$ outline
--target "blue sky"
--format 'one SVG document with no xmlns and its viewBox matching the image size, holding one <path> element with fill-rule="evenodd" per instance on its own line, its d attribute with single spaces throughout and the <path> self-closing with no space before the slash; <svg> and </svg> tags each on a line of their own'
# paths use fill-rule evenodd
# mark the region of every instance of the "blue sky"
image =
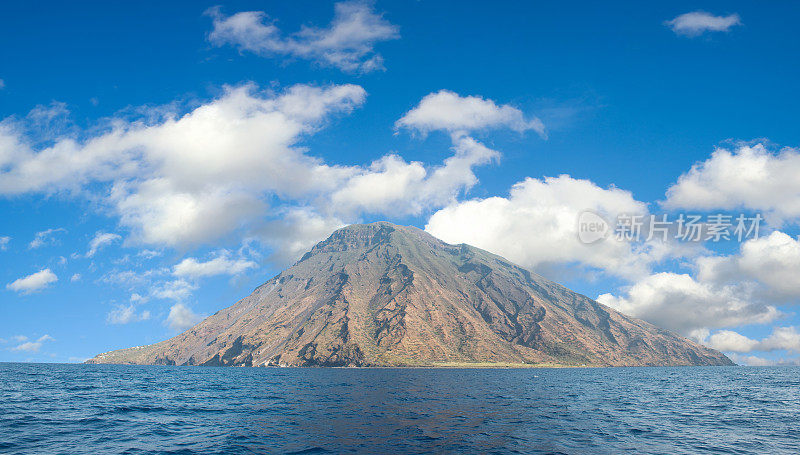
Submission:
<svg viewBox="0 0 800 455">
<path fill-rule="evenodd" d="M 0 6 L 0 255 L 0 361 L 78 361 L 103 351 L 159 341 L 246 295 L 340 225 L 386 219 L 423 228 L 447 241 L 471 243 L 502 255 L 614 307 L 723 350 L 742 363 L 796 362 L 800 349 L 796 308 L 800 294 L 800 243 L 797 238 L 800 215 L 800 153 L 795 111 L 800 93 L 798 6 L 788 2 L 763 5 L 747 2 L 522 4 L 518 2 L 264 2 L 237 2 L 28 4 L 7 2 Z M 577 241 L 577 216 L 587 209 L 613 221 L 621 212 L 676 217 L 683 213 L 765 216 L 759 239 L 742 242 L 621 242 L 610 238 L 588 246 Z"/>
</svg>

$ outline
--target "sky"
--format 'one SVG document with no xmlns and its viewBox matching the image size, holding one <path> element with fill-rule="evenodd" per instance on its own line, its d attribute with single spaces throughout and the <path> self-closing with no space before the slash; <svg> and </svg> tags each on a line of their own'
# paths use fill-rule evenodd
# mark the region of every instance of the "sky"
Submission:
<svg viewBox="0 0 800 455">
<path fill-rule="evenodd" d="M 101 352 L 162 341 L 242 298 L 342 225 L 383 220 L 419 227 L 450 243 L 467 243 L 492 251 L 629 315 L 638 317 L 725 352 L 740 365 L 775 365 L 800 363 L 800 230 L 800 141 L 796 111 L 800 95 L 800 6 L 790 2 L 672 2 L 657 5 L 638 2 L 516 2 L 350 1 L 325 3 L 301 0 L 292 2 L 81 2 L 76 4 L 3 2 L 0 12 L 0 361 L 80 362 Z"/>
</svg>

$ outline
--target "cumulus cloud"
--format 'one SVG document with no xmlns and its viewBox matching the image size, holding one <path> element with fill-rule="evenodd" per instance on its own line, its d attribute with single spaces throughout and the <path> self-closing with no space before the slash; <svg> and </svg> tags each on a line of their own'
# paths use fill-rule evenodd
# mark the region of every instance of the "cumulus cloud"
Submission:
<svg viewBox="0 0 800 455">
<path fill-rule="evenodd" d="M 664 22 L 669 27 L 677 34 L 691 37 L 695 37 L 707 32 L 727 32 L 731 27 L 742 24 L 738 14 L 732 14 L 725 16 L 716 16 L 706 12 L 700 11 L 693 12 L 682 14 L 669 21 Z"/>
<path fill-rule="evenodd" d="M 79 273 L 75 273 L 70 277 L 70 281 L 73 282 L 77 282 L 81 280 L 82 278 L 81 274 Z"/>
<path fill-rule="evenodd" d="M 800 241 L 780 231 L 774 231 L 768 236 L 749 240 L 741 245 L 739 251 L 728 255 L 700 255 L 687 264 L 695 273 L 694 278 L 688 274 L 662 273 L 649 276 L 626 288 L 627 295 L 621 298 L 604 293 L 597 300 L 625 313 L 684 334 L 696 334 L 695 338 L 702 341 L 709 338 L 708 328 L 732 327 L 773 321 L 780 315 L 776 306 L 783 304 L 794 304 L 800 293 L 796 278 L 800 273 Z M 720 346 L 748 346 L 749 342 L 731 332 L 722 331 L 711 336 L 710 340 Z M 731 348 L 726 351 L 749 352 Z"/>
<path fill-rule="evenodd" d="M 24 294 L 27 294 L 39 291 L 47 287 L 58 280 L 57 276 L 48 268 L 46 268 L 35 273 L 18 279 L 6 285 L 7 289 Z"/>
<path fill-rule="evenodd" d="M 90 241 L 89 245 L 89 249 L 86 254 L 86 257 L 93 257 L 96 253 L 96 252 L 115 241 L 120 240 L 121 236 L 113 233 L 97 232 L 94 238 Z"/>
<path fill-rule="evenodd" d="M 213 18 L 213 29 L 208 37 L 209 41 L 216 46 L 231 45 L 242 51 L 247 51 L 267 57 L 280 56 L 300 58 L 314 61 L 322 65 L 338 68 L 347 72 L 366 72 L 383 69 L 383 58 L 373 50 L 378 42 L 399 38 L 398 27 L 390 23 L 372 9 L 368 3 L 357 1 L 335 3 L 335 16 L 327 28 L 303 27 L 293 35 L 285 36 L 263 11 L 240 12 L 229 16 L 224 15 L 219 7 L 208 10 L 207 14 Z"/>
<path fill-rule="evenodd" d="M 230 257 L 230 252 L 224 250 L 218 253 L 217 257 L 204 262 L 194 258 L 186 258 L 173 267 L 173 274 L 177 276 L 191 278 L 199 278 L 224 274 L 231 275 L 237 275 L 251 269 L 259 267 L 255 262 L 241 258 L 234 259 Z"/>
<path fill-rule="evenodd" d="M 66 232 L 66 229 L 62 228 L 53 228 L 38 232 L 35 235 L 33 240 L 29 244 L 29 248 L 34 249 L 42 247 L 42 246 L 55 244 L 57 240 L 55 234 L 62 232 Z"/>
<path fill-rule="evenodd" d="M 713 349 L 726 352 L 749 352 L 755 349 L 759 345 L 758 341 L 749 338 L 731 330 L 720 330 L 709 337 L 704 343 L 705 344 Z"/>
<path fill-rule="evenodd" d="M 168 316 L 165 322 L 172 329 L 176 331 L 182 331 L 192 327 L 202 320 L 203 317 L 195 313 L 183 303 L 176 303 L 171 308 Z"/>
<path fill-rule="evenodd" d="M 589 181 L 563 176 L 540 179 L 528 178 L 512 186 L 509 196 L 455 202 L 434 213 L 429 219 L 425 229 L 433 235 L 451 243 L 467 243 L 503 256 L 523 266 L 534 269 L 571 264 L 604 270 L 611 275 L 633 277 L 648 273 L 650 262 L 657 257 L 650 245 L 637 245 L 611 238 L 591 245 L 583 244 L 578 237 L 577 226 L 580 213 L 589 210 L 602 215 L 605 219 L 613 220 L 620 214 L 647 213 L 647 205 L 634 199 L 631 193 L 614 187 L 604 189 Z"/>
<path fill-rule="evenodd" d="M 796 299 L 800 296 L 800 284 L 797 279 L 800 274 L 800 241 L 780 231 L 774 231 L 768 236 L 749 240 L 742 244 L 739 253 L 725 256 L 702 257 L 697 260 L 698 276 L 700 280 L 717 283 L 744 282 L 752 282 L 759 286 L 759 294 L 776 301 Z"/>
<path fill-rule="evenodd" d="M 190 245 L 216 239 L 237 229 L 264 213 L 266 193 L 287 197 L 301 197 L 330 187 L 352 173 L 352 169 L 327 165 L 305 154 L 305 149 L 296 145 L 301 136 L 314 131 L 325 117 L 334 112 L 348 111 L 365 100 L 365 92 L 360 86 L 344 85 L 328 87 L 294 86 L 279 94 L 257 92 L 254 86 L 228 88 L 222 96 L 181 116 L 171 113 L 154 121 L 113 121 L 111 130 L 79 142 L 67 136 L 38 151 L 9 124 L 0 124 L 0 193 L 12 194 L 66 190 L 76 191 L 93 182 L 110 184 L 110 195 L 105 200 L 120 217 L 121 224 L 131 230 L 133 240 L 148 244 Z"/>
<path fill-rule="evenodd" d="M 800 353 L 800 333 L 798 333 L 795 327 L 775 327 L 769 337 L 759 342 L 755 349 L 761 351 L 788 350 Z"/>
<path fill-rule="evenodd" d="M 107 322 L 110 324 L 127 324 L 129 323 L 147 320 L 150 318 L 150 312 L 145 310 L 137 313 L 135 304 L 131 304 L 129 305 L 116 305 L 114 309 L 107 314 Z"/>
<path fill-rule="evenodd" d="M 499 159 L 499 153 L 486 147 L 468 136 L 454 137 L 453 155 L 445 160 L 441 166 L 428 169 L 420 162 L 407 162 L 396 155 L 388 155 L 376 161 L 351 177 L 331 195 L 330 200 L 335 210 L 339 213 L 351 214 L 360 212 L 371 213 L 385 213 L 389 207 L 394 215 L 419 215 L 423 209 L 443 205 L 454 201 L 459 193 L 473 186 L 479 181 L 471 169 L 476 166 L 486 164 Z"/>
<path fill-rule="evenodd" d="M 789 351 L 800 353 L 800 334 L 795 327 L 775 327 L 769 336 L 761 340 L 755 340 L 730 330 L 721 330 L 700 341 L 708 346 L 721 351 L 741 353 L 747 353 L 755 351 L 767 352 L 776 351 Z"/>
<path fill-rule="evenodd" d="M 800 173 L 800 150 L 792 148 L 785 148 L 776 153 L 772 153 L 762 144 L 742 145 L 733 150 L 722 148 L 716 149 L 708 160 L 694 165 L 688 172 L 679 177 L 678 181 L 667 190 L 667 198 L 663 205 L 669 209 L 723 210 L 745 209 L 762 212 L 772 224 L 779 224 L 787 220 L 796 220 L 800 215 L 800 181 L 797 177 Z"/>
<path fill-rule="evenodd" d="M 135 188 L 116 187 L 112 199 L 120 215 L 122 224 L 132 229 L 137 240 L 146 244 L 163 244 L 171 246 L 179 246 L 199 244 L 221 237 L 254 219 L 267 210 L 267 205 L 254 194 L 244 189 L 211 185 L 207 188 L 200 188 L 188 191 L 177 189 L 173 183 L 167 180 L 159 179 L 137 184 Z"/>
<path fill-rule="evenodd" d="M 0 251 L 4 251 L 7 250 L 9 244 L 11 239 L 11 237 L 7 236 L 0 236 Z"/>
<path fill-rule="evenodd" d="M 476 96 L 467 96 L 463 97 L 451 91 L 442 90 L 424 97 L 417 106 L 410 110 L 400 119 L 395 124 L 396 128 L 405 128 L 414 130 L 424 134 L 436 130 L 443 130 L 452 132 L 502 128 L 508 128 L 520 133 L 530 130 L 535 131 L 545 138 L 545 127 L 541 120 L 535 117 L 526 118 L 521 110 L 509 105 L 497 105 L 494 101 Z"/>
<path fill-rule="evenodd" d="M 275 248 L 278 257 L 294 259 L 337 226 L 359 220 L 363 214 L 381 214 L 391 216 L 419 215 L 452 203 L 478 182 L 474 168 L 498 160 L 499 154 L 458 130 L 451 133 L 452 155 L 439 164 L 412 163 L 395 154 L 386 155 L 367 165 L 331 165 L 310 154 L 299 142 L 319 129 L 334 113 L 350 111 L 364 102 L 366 94 L 360 86 L 348 85 L 321 87 L 297 85 L 278 93 L 260 91 L 254 86 L 227 87 L 222 95 L 181 115 L 171 108 L 161 114 L 137 120 L 118 118 L 111 122 L 110 130 L 81 136 L 82 141 L 66 136 L 40 147 L 15 130 L 13 123 L 0 123 L 0 157 L 6 157 L 0 169 L 0 194 L 64 191 L 78 195 L 85 191 L 101 191 L 93 196 L 103 201 L 129 232 L 128 242 L 181 248 L 210 243 L 235 233 L 258 237 Z M 118 238 L 102 232 L 95 250 Z M 300 221 L 314 221 L 308 226 Z"/>
<path fill-rule="evenodd" d="M 781 314 L 775 307 L 759 299 L 752 286 L 746 283 L 718 284 L 694 280 L 689 274 L 663 272 L 650 275 L 628 287 L 626 296 L 615 296 L 609 293 L 598 296 L 597 301 L 625 314 L 646 320 L 658 326 L 686 335 L 707 328 L 733 327 L 746 324 L 767 323 L 776 320 Z"/>
<path fill-rule="evenodd" d="M 20 344 L 10 349 L 13 351 L 17 351 L 33 353 L 39 352 L 45 342 L 54 341 L 56 340 L 48 335 L 43 335 L 43 336 L 34 341 L 28 341 L 28 338 L 24 336 L 19 336 L 15 337 L 16 341 L 20 342 Z"/>
</svg>

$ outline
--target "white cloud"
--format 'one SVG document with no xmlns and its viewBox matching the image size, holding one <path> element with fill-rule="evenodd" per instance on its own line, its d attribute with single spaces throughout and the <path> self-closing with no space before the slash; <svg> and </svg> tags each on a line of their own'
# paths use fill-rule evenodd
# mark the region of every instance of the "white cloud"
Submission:
<svg viewBox="0 0 800 455">
<path fill-rule="evenodd" d="M 610 294 L 599 295 L 597 301 L 625 314 L 646 320 L 658 326 L 686 335 L 699 329 L 712 328 L 733 327 L 746 324 L 769 323 L 781 315 L 775 307 L 760 300 L 752 287 L 745 283 L 737 283 L 724 285 L 698 281 L 687 274 L 663 272 L 654 274 L 640 280 L 628 288 L 626 297 L 617 297 Z"/>
<path fill-rule="evenodd" d="M 800 297 L 800 290 L 795 279 L 800 273 L 800 242 L 777 230 L 767 237 L 749 240 L 742 245 L 738 253 L 725 256 L 702 256 L 694 259 L 694 263 L 689 265 L 696 270 L 696 278 L 687 274 L 667 273 L 654 274 L 638 281 L 626 289 L 627 295 L 618 297 L 606 293 L 598 297 L 598 301 L 632 316 L 641 318 L 658 325 L 684 334 L 701 333 L 697 338 L 702 341 L 708 338 L 707 328 L 719 328 L 772 322 L 780 315 L 775 306 Z M 746 340 L 729 331 L 723 331 L 711 336 L 712 347 L 756 345 Z M 746 352 L 739 349 L 729 348 L 724 350 Z"/>
<path fill-rule="evenodd" d="M 695 278 L 687 274 L 667 273 L 654 274 L 638 281 L 626 289 L 627 296 L 617 297 L 607 294 L 597 297 L 599 301 L 627 314 L 647 320 L 657 325 L 685 334 L 696 334 L 695 338 L 702 341 L 708 339 L 708 328 L 720 328 L 772 322 L 780 315 L 776 305 L 795 302 L 800 293 L 796 278 L 800 272 L 800 242 L 778 230 L 766 237 L 749 240 L 742 244 L 738 253 L 722 256 L 700 256 L 688 265 L 696 271 Z M 747 346 L 754 343 L 737 336 L 732 332 L 723 331 L 711 336 L 710 340 L 717 346 Z M 730 351 L 749 352 L 731 348 Z"/>
<path fill-rule="evenodd" d="M 170 113 L 154 122 L 114 120 L 110 131 L 80 142 L 65 137 L 36 153 L 9 123 L 0 124 L 0 193 L 51 192 L 61 190 L 75 191 L 92 182 L 111 183 L 111 192 L 106 201 L 119 216 L 123 226 L 131 229 L 134 241 L 172 246 L 197 244 L 218 238 L 240 228 L 265 212 L 265 194 L 275 194 L 285 197 L 304 197 L 311 192 L 325 190 L 353 172 L 350 168 L 327 166 L 318 159 L 306 155 L 304 148 L 295 145 L 302 135 L 313 132 L 329 113 L 349 110 L 365 101 L 365 92 L 360 86 L 345 85 L 323 88 L 295 85 L 279 95 L 257 92 L 253 86 L 228 88 L 222 96 L 180 117 Z"/>
<path fill-rule="evenodd" d="M 758 343 L 756 350 L 763 351 L 786 350 L 793 351 L 800 354 L 800 335 L 794 327 L 776 327 L 770 336 Z"/>
<path fill-rule="evenodd" d="M 27 337 L 21 336 L 15 337 L 18 341 L 22 343 L 17 346 L 10 349 L 13 351 L 21 351 L 34 353 L 39 351 L 45 342 L 51 341 L 55 341 L 55 339 L 48 335 L 44 335 L 35 341 L 27 341 Z"/>
<path fill-rule="evenodd" d="M 140 304 L 152 299 L 162 299 L 180 302 L 186 301 L 198 287 L 196 283 L 189 281 L 183 277 L 177 278 L 173 277 L 172 269 L 166 268 L 161 268 L 142 271 L 127 270 L 123 271 L 113 271 L 106 274 L 101 278 L 102 282 L 119 286 L 132 293 L 130 303 Z"/>
<path fill-rule="evenodd" d="M 669 188 L 664 206 L 669 209 L 722 210 L 745 209 L 763 212 L 772 224 L 779 224 L 787 220 L 797 220 L 800 216 L 800 181 L 797 177 L 800 173 L 800 150 L 786 147 L 778 153 L 771 153 L 762 143 L 751 146 L 743 145 L 734 150 L 722 148 L 716 149 L 710 158 L 704 162 L 696 164 L 678 179 L 677 183 Z"/>
<path fill-rule="evenodd" d="M 7 236 L 0 236 L 0 251 L 4 251 L 7 250 L 9 244 L 11 239 L 11 237 Z"/>
<path fill-rule="evenodd" d="M 257 233 L 259 239 L 273 249 L 272 260 L 280 266 L 288 265 L 297 260 L 314 245 L 328 236 L 337 229 L 342 227 L 346 224 L 336 217 L 327 217 L 320 215 L 310 208 L 292 208 L 284 211 L 279 218 L 263 226 Z"/>
<path fill-rule="evenodd" d="M 48 267 L 37 272 L 22 278 L 20 278 L 6 285 L 6 288 L 19 293 L 27 294 L 41 290 L 58 280 L 57 277 Z"/>
<path fill-rule="evenodd" d="M 175 303 L 170 309 L 169 315 L 165 321 L 170 328 L 177 331 L 182 331 L 192 327 L 202 320 L 202 316 L 195 313 L 188 307 L 181 303 Z"/>
<path fill-rule="evenodd" d="M 105 274 L 100 280 L 105 283 L 116 285 L 131 289 L 139 287 L 145 287 L 149 289 L 154 288 L 153 279 L 159 277 L 166 275 L 166 270 L 156 269 L 154 270 L 139 271 L 127 270 L 121 271 L 117 270 L 113 270 Z"/>
<path fill-rule="evenodd" d="M 523 113 L 518 109 L 509 105 L 497 105 L 494 101 L 476 96 L 467 96 L 463 97 L 451 91 L 442 90 L 424 97 L 417 106 L 408 112 L 395 123 L 396 128 L 406 128 L 418 131 L 424 134 L 434 130 L 444 130 L 452 132 L 500 128 L 507 128 L 521 133 L 527 130 L 534 130 L 542 136 L 546 135 L 545 128 L 540 119 L 533 117 L 526 119 Z"/>
<path fill-rule="evenodd" d="M 590 245 L 579 242 L 577 227 L 579 214 L 586 210 L 592 210 L 611 220 L 621 213 L 647 213 L 646 205 L 634 199 L 631 193 L 614 187 L 604 189 L 587 180 L 581 180 L 564 175 L 541 179 L 528 178 L 512 187 L 508 197 L 494 197 L 455 202 L 436 212 L 429 219 L 425 229 L 433 235 L 449 243 L 465 243 L 482 248 L 507 258 L 525 267 L 534 268 L 574 264 L 600 269 L 612 275 L 631 277 L 648 273 L 648 265 L 655 257 L 650 245 L 636 245 L 613 238 Z"/>
<path fill-rule="evenodd" d="M 150 294 L 154 297 L 161 299 L 167 299 L 177 301 L 182 301 L 188 298 L 197 287 L 197 286 L 183 279 L 178 279 L 176 280 L 163 282 L 156 285 Z"/>
<path fill-rule="evenodd" d="M 147 320 L 151 317 L 149 311 L 136 312 L 136 307 L 133 303 L 129 305 L 116 305 L 114 309 L 107 314 L 107 322 L 110 324 L 127 324 L 129 323 Z"/>
<path fill-rule="evenodd" d="M 732 14 L 725 16 L 716 16 L 706 12 L 699 11 L 682 14 L 664 24 L 668 26 L 677 34 L 692 37 L 698 36 L 708 31 L 713 32 L 727 32 L 731 27 L 742 24 L 738 14 Z"/>
<path fill-rule="evenodd" d="M 731 330 L 720 330 L 709 337 L 704 344 L 714 349 L 725 352 L 750 352 L 758 346 L 758 341 L 749 338 Z"/>
<path fill-rule="evenodd" d="M 361 173 L 349 179 L 343 187 L 336 190 L 331 197 L 333 202 L 346 210 L 364 207 L 369 211 L 382 209 L 388 201 L 401 201 L 405 199 L 409 187 L 415 186 L 425 179 L 427 173 L 423 164 L 418 162 L 408 163 L 396 155 L 387 155 L 375 161 Z"/>
<path fill-rule="evenodd" d="M 778 301 L 800 297 L 800 283 L 797 279 L 800 274 L 800 241 L 780 231 L 774 231 L 769 236 L 749 240 L 742 244 L 738 253 L 733 255 L 701 258 L 697 259 L 698 279 L 705 281 L 719 283 L 742 282 L 754 282 L 761 286 L 759 292 L 763 297 Z"/>
<path fill-rule="evenodd" d="M 218 256 L 205 262 L 199 261 L 195 258 L 187 258 L 173 267 L 173 274 L 177 276 L 197 279 L 198 278 L 225 274 L 230 275 L 237 275 L 250 269 L 259 267 L 255 262 L 242 258 L 234 259 L 230 257 L 230 252 L 224 250 L 217 253 Z"/>
<path fill-rule="evenodd" d="M 75 282 L 80 281 L 82 277 L 80 273 L 75 273 L 70 278 L 70 280 L 71 282 Z"/>
<path fill-rule="evenodd" d="M 287 248 L 279 244 L 275 252 L 284 258 L 299 255 L 298 248 L 311 246 L 324 231 L 358 219 L 364 213 L 394 216 L 417 215 L 453 202 L 478 182 L 473 168 L 497 160 L 499 154 L 462 133 L 452 132 L 452 155 L 437 166 L 407 161 L 396 155 L 386 155 L 367 166 L 327 164 L 298 144 L 304 137 L 317 131 L 334 112 L 347 112 L 364 102 L 366 95 L 361 87 L 350 85 L 319 87 L 297 85 L 280 93 L 260 92 L 253 85 L 226 89 L 223 95 L 180 116 L 171 109 L 153 119 L 113 120 L 109 131 L 96 134 L 81 142 L 66 137 L 38 151 L 15 130 L 13 123 L 0 123 L 0 157 L 4 150 L 9 152 L 5 166 L 0 166 L 0 194 L 64 191 L 73 194 L 101 189 L 97 197 L 119 216 L 121 227 L 129 229 L 129 242 L 172 247 L 186 247 L 214 242 L 235 232 L 258 236 L 273 246 L 277 243 L 260 235 L 279 230 Z M 298 226 L 294 222 L 303 217 L 317 221 L 310 226 Z M 98 237 L 98 248 L 114 237 Z"/>
<path fill-rule="evenodd" d="M 62 228 L 53 228 L 43 231 L 37 232 L 33 240 L 29 244 L 29 249 L 34 249 L 39 248 L 46 245 L 51 245 L 56 244 L 57 240 L 55 234 L 62 232 L 66 232 L 66 229 Z"/>
<path fill-rule="evenodd" d="M 90 241 L 89 245 L 89 249 L 86 254 L 86 257 L 92 257 L 101 249 L 109 245 L 113 242 L 121 239 L 121 236 L 113 233 L 97 232 L 94 238 Z"/>
<path fill-rule="evenodd" d="M 499 153 L 486 147 L 469 137 L 463 136 L 454 136 L 453 156 L 446 159 L 441 166 L 428 169 L 420 162 L 407 162 L 396 155 L 388 155 L 381 158 L 348 179 L 330 196 L 331 204 L 337 213 L 351 214 L 360 212 L 373 213 L 383 213 L 390 212 L 395 215 L 418 215 L 426 208 L 441 206 L 454 201 L 459 193 L 473 186 L 479 181 L 473 172 L 473 167 L 499 160 Z"/>
<path fill-rule="evenodd" d="M 368 3 L 356 1 L 335 3 L 335 16 L 328 28 L 304 27 L 292 35 L 284 37 L 280 29 L 272 23 L 264 12 L 256 11 L 241 12 L 228 16 L 222 14 L 220 8 L 212 8 L 207 12 L 213 19 L 213 29 L 207 39 L 216 46 L 231 45 L 242 51 L 248 51 L 264 56 L 286 56 L 312 60 L 324 66 L 335 67 L 348 72 L 366 72 L 383 69 L 383 58 L 373 50 L 378 42 L 399 38 L 398 28 L 373 11 Z"/>
<path fill-rule="evenodd" d="M 767 352 L 784 350 L 800 353 L 800 334 L 795 327 L 775 327 L 769 336 L 761 340 L 755 340 L 730 330 L 721 330 L 706 338 L 700 341 L 710 347 L 721 351 L 741 353 L 747 353 L 755 351 Z"/>
<path fill-rule="evenodd" d="M 158 179 L 140 183 L 130 190 L 115 191 L 112 199 L 121 217 L 122 224 L 132 229 L 135 237 L 139 242 L 147 244 L 178 246 L 198 244 L 221 237 L 260 215 L 266 211 L 267 207 L 257 196 L 246 190 L 212 185 L 192 191 L 177 190 L 170 181 Z"/>
</svg>

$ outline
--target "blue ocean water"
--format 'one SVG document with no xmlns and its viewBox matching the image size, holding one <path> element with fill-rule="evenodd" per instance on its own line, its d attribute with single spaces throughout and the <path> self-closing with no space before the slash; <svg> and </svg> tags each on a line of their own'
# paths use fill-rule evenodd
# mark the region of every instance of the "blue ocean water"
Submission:
<svg viewBox="0 0 800 455">
<path fill-rule="evenodd" d="M 725 367 L 566 369 L 353 369 L 235 368 L 30 364 L 0 364 L 0 454 L 86 454 L 109 453 L 146 454 L 359 453 L 732 453 L 737 454 L 800 453 L 800 367 Z"/>
</svg>

